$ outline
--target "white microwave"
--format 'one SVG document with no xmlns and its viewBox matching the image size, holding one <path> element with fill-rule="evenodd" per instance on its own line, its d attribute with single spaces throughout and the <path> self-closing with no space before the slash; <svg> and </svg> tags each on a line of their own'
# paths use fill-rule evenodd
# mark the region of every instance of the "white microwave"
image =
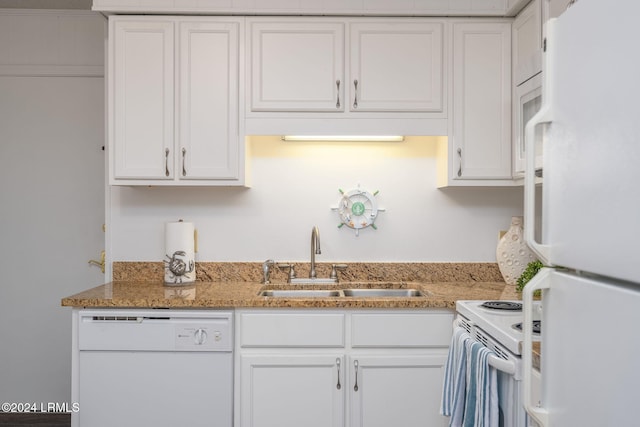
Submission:
<svg viewBox="0 0 640 427">
<path fill-rule="evenodd" d="M 542 72 L 538 74 L 516 87 L 514 98 L 514 103 L 515 109 L 514 113 L 515 121 L 513 130 L 514 134 L 514 174 L 517 176 L 523 176 L 525 167 L 525 126 L 530 119 L 539 111 L 542 105 Z M 535 144 L 536 154 L 536 169 L 542 168 L 542 137 L 540 132 L 537 132 Z"/>
</svg>

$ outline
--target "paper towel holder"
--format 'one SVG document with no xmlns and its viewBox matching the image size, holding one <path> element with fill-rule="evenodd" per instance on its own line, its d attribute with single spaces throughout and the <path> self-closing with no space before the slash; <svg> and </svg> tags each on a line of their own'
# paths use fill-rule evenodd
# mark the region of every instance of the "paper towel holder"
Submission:
<svg viewBox="0 0 640 427">
<path fill-rule="evenodd" d="M 197 229 L 194 228 L 194 253 L 198 253 L 198 234 Z M 184 222 L 183 219 L 179 219 L 178 222 Z"/>
<path fill-rule="evenodd" d="M 164 259 L 164 265 L 165 269 L 164 280 L 165 285 L 179 285 L 191 283 L 195 282 L 196 266 L 195 260 L 196 246 L 196 231 L 192 223 L 180 219 L 175 222 L 169 222 L 165 224 L 165 249 L 166 259 Z"/>
</svg>

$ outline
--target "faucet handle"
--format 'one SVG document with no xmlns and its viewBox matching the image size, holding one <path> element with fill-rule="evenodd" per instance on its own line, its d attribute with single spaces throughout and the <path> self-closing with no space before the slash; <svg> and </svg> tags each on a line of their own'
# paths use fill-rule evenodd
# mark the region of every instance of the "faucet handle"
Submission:
<svg viewBox="0 0 640 427">
<path fill-rule="evenodd" d="M 287 263 L 283 264 L 278 264 L 277 267 L 282 270 L 288 272 L 288 282 L 291 282 L 293 278 L 294 280 L 296 277 L 296 275 L 293 263 Z"/>
<path fill-rule="evenodd" d="M 332 264 L 332 269 L 330 275 L 330 279 L 338 279 L 338 276 L 337 271 L 340 270 L 345 270 L 349 267 L 345 264 Z"/>
</svg>

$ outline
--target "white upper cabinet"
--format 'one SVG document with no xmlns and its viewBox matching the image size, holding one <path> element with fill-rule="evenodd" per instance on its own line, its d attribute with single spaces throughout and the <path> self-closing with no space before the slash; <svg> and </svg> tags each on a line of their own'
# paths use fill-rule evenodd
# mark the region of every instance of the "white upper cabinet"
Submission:
<svg viewBox="0 0 640 427">
<path fill-rule="evenodd" d="M 370 112 L 443 112 L 443 23 L 430 20 L 342 20 L 305 18 L 257 19 L 251 23 L 251 85 L 250 112 L 345 112 L 349 113 Z"/>
<path fill-rule="evenodd" d="M 390 23 L 350 23 L 350 73 L 349 84 L 352 95 L 349 103 L 351 111 L 419 111 L 423 112 L 442 111 L 443 86 L 442 82 L 443 32 L 443 24 L 427 22 L 413 23 Z"/>
<path fill-rule="evenodd" d="M 534 0 L 518 14 L 513 23 L 512 45 L 513 55 L 513 65 L 514 85 L 518 86 L 538 73 L 542 71 L 542 11 L 541 0 Z"/>
<path fill-rule="evenodd" d="M 109 181 L 111 185 L 243 185 L 244 147 L 240 142 L 239 102 L 240 44 L 242 20 L 233 18 L 115 17 L 111 17 L 109 43 L 110 67 L 108 79 L 109 117 Z"/>
<path fill-rule="evenodd" d="M 525 162 L 524 129 L 527 122 L 539 109 L 541 105 L 541 84 L 543 33 L 543 4 L 548 4 L 548 0 L 533 0 L 519 13 L 513 22 L 512 33 L 513 77 L 513 127 L 513 168 L 514 176 L 519 177 L 523 175 Z"/>
<path fill-rule="evenodd" d="M 344 22 L 321 22 L 298 19 L 294 21 L 285 21 L 253 22 L 251 26 L 251 111 L 344 111 L 344 38 Z"/>
<path fill-rule="evenodd" d="M 108 79 L 110 104 L 112 104 L 110 121 L 111 135 L 110 155 L 112 160 L 110 169 L 115 179 L 146 179 L 169 180 L 174 178 L 174 134 L 174 100 L 173 96 L 174 72 L 174 23 L 166 20 L 156 22 L 145 20 L 129 20 L 123 21 L 111 20 L 109 55 L 110 73 Z"/>
<path fill-rule="evenodd" d="M 185 180 L 204 179 L 239 179 L 239 150 L 238 119 L 239 77 L 238 70 L 239 54 L 238 50 L 239 24 L 235 22 L 179 22 L 180 41 L 179 58 L 179 101 L 178 105 L 179 117 L 179 138 L 178 143 L 180 163 L 178 167 L 180 178 Z"/>
<path fill-rule="evenodd" d="M 450 121 L 450 132 L 447 150 L 447 175 L 439 178 L 439 186 L 454 185 L 500 185 L 499 180 L 503 180 L 503 185 L 511 185 L 512 170 L 511 163 L 511 22 L 469 20 L 454 22 L 452 30 L 453 35 L 452 114 Z"/>
</svg>

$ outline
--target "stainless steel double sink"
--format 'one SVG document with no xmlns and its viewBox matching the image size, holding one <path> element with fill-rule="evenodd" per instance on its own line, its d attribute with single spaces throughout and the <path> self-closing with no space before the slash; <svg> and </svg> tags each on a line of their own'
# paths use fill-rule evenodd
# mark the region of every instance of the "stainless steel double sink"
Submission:
<svg viewBox="0 0 640 427">
<path fill-rule="evenodd" d="M 342 297 L 369 298 L 375 298 L 398 297 L 402 298 L 423 297 L 427 295 L 420 290 L 411 288 L 359 288 L 337 289 L 298 289 L 268 289 L 259 291 L 259 296 L 269 297 L 290 298 L 319 298 Z"/>
</svg>

